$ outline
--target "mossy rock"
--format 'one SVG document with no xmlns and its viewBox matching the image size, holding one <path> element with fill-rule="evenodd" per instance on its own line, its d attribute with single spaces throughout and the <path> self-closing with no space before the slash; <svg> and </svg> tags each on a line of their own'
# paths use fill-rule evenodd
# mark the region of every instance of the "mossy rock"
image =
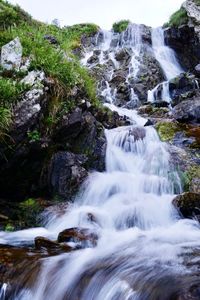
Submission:
<svg viewBox="0 0 200 300">
<path fill-rule="evenodd" d="M 161 140 L 165 142 L 170 141 L 172 141 L 175 136 L 176 133 L 181 130 L 181 129 L 178 123 L 173 121 L 169 122 L 165 121 L 163 121 L 156 124 L 155 127 L 158 133 Z"/>
</svg>

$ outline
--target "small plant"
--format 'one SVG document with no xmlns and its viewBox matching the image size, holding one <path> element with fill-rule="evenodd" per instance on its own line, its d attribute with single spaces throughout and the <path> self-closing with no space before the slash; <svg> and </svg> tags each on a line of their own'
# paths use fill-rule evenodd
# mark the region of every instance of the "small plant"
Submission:
<svg viewBox="0 0 200 300">
<path fill-rule="evenodd" d="M 122 20 L 118 22 L 115 22 L 113 25 L 113 31 L 117 33 L 121 33 L 121 32 L 125 31 L 130 23 L 130 21 L 128 20 Z"/>
<path fill-rule="evenodd" d="M 5 231 L 8 232 L 13 232 L 15 229 L 13 225 L 9 223 L 5 226 Z"/>
<path fill-rule="evenodd" d="M 40 140 L 41 136 L 40 132 L 37 130 L 33 130 L 35 131 L 28 132 L 27 134 L 30 142 L 36 142 Z"/>
</svg>

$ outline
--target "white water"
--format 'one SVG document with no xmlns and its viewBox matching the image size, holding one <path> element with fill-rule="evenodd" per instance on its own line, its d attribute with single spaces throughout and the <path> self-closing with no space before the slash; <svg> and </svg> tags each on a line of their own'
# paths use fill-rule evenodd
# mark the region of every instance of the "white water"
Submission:
<svg viewBox="0 0 200 300">
<path fill-rule="evenodd" d="M 167 79 L 163 83 L 159 84 L 152 90 L 148 92 L 148 101 L 151 102 L 155 102 L 160 100 L 171 103 L 171 100 L 169 88 L 169 81 L 184 72 L 177 60 L 175 53 L 172 49 L 165 45 L 164 36 L 164 32 L 162 28 L 154 28 L 152 31 L 152 45 L 154 53 L 156 59 L 159 63 L 161 67 L 166 78 Z M 158 98 L 158 88 L 161 88 L 161 94 Z"/>
<path fill-rule="evenodd" d="M 166 288 L 165 293 L 170 294 L 170 290 L 182 288 L 176 285 L 175 278 L 188 275 L 193 271 L 187 269 L 184 263 L 184 257 L 191 254 L 193 250 L 200 247 L 200 232 L 198 223 L 192 220 L 181 219 L 171 203 L 175 193 L 181 193 L 181 184 L 178 175 L 170 166 L 170 157 L 167 144 L 161 142 L 153 127 L 143 127 L 147 120 L 137 115 L 136 111 L 117 107 L 113 104 L 115 95 L 111 91 L 102 95 L 105 99 L 106 105 L 109 109 L 116 111 L 122 116 L 126 116 L 130 121 L 132 125 L 105 131 L 107 140 L 106 171 L 102 173 L 96 172 L 90 174 L 76 200 L 61 217 L 54 216 L 46 221 L 46 228 L 31 229 L 13 233 L 0 233 L 0 243 L 14 244 L 26 241 L 30 242 L 35 236 L 40 235 L 56 239 L 59 232 L 67 228 L 76 227 L 88 228 L 99 235 L 98 243 L 95 248 L 89 248 L 44 259 L 38 279 L 32 288 L 23 290 L 13 299 L 26 300 L 73 300 L 77 299 L 86 300 L 141 300 L 170 299 L 159 293 L 159 289 L 163 281 Z M 100 49 L 109 47 L 106 39 L 107 46 L 99 46 Z M 94 215 L 93 222 L 87 215 Z M 133 74 L 137 73 L 137 63 L 134 70 Z M 5 293 L 5 284 L 1 292 Z M 133 44 L 135 43 L 133 35 Z"/>
<path fill-rule="evenodd" d="M 117 34 L 112 31 L 101 30 L 97 35 L 95 45 L 92 50 L 87 51 L 81 63 L 89 68 L 91 68 L 99 64 L 104 65 L 108 64 L 109 61 L 113 63 L 107 71 L 107 77 L 105 80 L 104 85 L 100 84 L 99 89 L 99 94 L 103 97 L 104 101 L 110 103 L 114 103 L 116 99 L 116 90 L 109 83 L 112 79 L 114 75 L 115 71 L 119 70 L 119 63 L 115 57 L 118 52 L 123 49 L 127 50 L 131 57 L 127 74 L 126 82 L 129 83 L 131 79 L 135 79 L 139 71 L 143 53 L 143 45 L 141 35 L 141 25 L 134 24 L 130 24 L 125 32 L 120 33 L 122 34 Z M 138 98 L 135 93 L 133 88 L 131 88 L 129 103 L 137 106 L 138 102 Z M 98 61 L 92 64 L 87 61 L 92 57 L 96 50 L 100 51 L 100 54 L 98 56 Z M 113 47 L 113 42 L 117 44 Z"/>
</svg>

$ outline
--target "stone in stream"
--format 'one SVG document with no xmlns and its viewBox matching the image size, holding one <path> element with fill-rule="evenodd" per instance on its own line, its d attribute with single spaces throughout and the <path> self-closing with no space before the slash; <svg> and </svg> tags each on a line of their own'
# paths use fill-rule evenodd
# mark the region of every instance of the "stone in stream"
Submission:
<svg viewBox="0 0 200 300">
<path fill-rule="evenodd" d="M 146 134 L 146 132 L 144 128 L 142 127 L 134 127 L 129 131 L 129 135 L 134 137 L 134 141 L 143 140 L 145 138 Z"/>
<path fill-rule="evenodd" d="M 69 228 L 71 229 L 67 229 L 59 233 L 58 238 L 58 243 L 69 242 L 71 242 L 79 244 L 81 248 L 90 247 L 94 247 L 97 245 L 98 235 L 95 233 L 86 228 Z"/>
<path fill-rule="evenodd" d="M 58 254 L 65 252 L 69 252 L 73 250 L 73 248 L 66 244 L 60 244 L 56 242 L 50 240 L 44 237 L 36 237 L 35 240 L 35 248 L 38 250 L 44 250 L 48 252 L 49 254 L 53 254 L 53 253 L 57 255 Z"/>
<path fill-rule="evenodd" d="M 187 192 L 185 193 L 184 193 L 175 197 L 172 203 L 179 211 L 182 215 L 183 217 L 188 218 L 194 218 L 199 220 L 200 222 L 200 194 L 198 193 Z"/>
</svg>

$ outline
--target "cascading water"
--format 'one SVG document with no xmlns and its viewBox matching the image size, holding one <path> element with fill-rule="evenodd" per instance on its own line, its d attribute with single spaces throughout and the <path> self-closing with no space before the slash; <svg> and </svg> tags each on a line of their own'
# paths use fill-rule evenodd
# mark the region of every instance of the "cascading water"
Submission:
<svg viewBox="0 0 200 300">
<path fill-rule="evenodd" d="M 25 286 L 14 294 L 13 300 L 73 300 L 77 299 L 84 300 L 167 300 L 178 299 L 188 282 L 197 283 L 195 266 L 198 262 L 198 257 L 194 254 L 200 250 L 200 232 L 198 222 L 191 220 L 181 219 L 172 204 L 173 194 L 181 192 L 181 185 L 179 177 L 170 164 L 170 157 L 167 144 L 161 142 L 154 128 L 150 126 L 144 127 L 146 120 L 138 115 L 136 111 L 117 107 L 113 104 L 115 100 L 115 94 L 107 93 L 103 95 L 107 107 L 130 120 L 131 125 L 105 131 L 107 141 L 106 164 L 106 171 L 102 173 L 95 172 L 90 175 L 81 190 L 74 203 L 70 205 L 63 216 L 53 216 L 46 223 L 46 228 L 33 229 L 10 233 L 0 232 L 0 243 L 17 244 L 23 241 L 29 242 L 39 235 L 55 238 L 62 230 L 73 227 L 86 228 L 98 236 L 97 246 L 93 247 L 82 249 L 48 258 L 43 258 L 37 281 L 30 286 Z M 0 300 L 6 299 L 7 284 L 5 281 L 0 294 Z M 137 72 L 137 63 L 131 66 L 134 76 Z M 131 35 L 128 40 L 132 39 L 132 48 L 135 42 L 135 36 Z M 125 35 L 120 43 L 127 43 Z M 100 45 L 96 48 L 101 50 L 105 46 Z"/>
<path fill-rule="evenodd" d="M 166 102 L 170 102 L 171 100 L 169 88 L 169 81 L 174 78 L 181 74 L 183 70 L 178 62 L 176 58 L 175 52 L 172 49 L 165 45 L 164 36 L 164 30 L 160 27 L 152 29 L 152 45 L 154 53 L 156 59 L 159 63 L 167 80 L 162 83 L 158 84 L 154 89 L 148 92 L 148 101 L 151 102 L 155 102 L 159 100 L 162 100 Z"/>
<path fill-rule="evenodd" d="M 130 84 L 131 79 L 135 79 L 139 71 L 140 63 L 141 63 L 143 46 L 141 35 L 141 25 L 133 24 L 129 24 L 126 30 L 120 34 L 112 31 L 101 30 L 96 37 L 95 45 L 91 51 L 87 51 L 82 61 L 83 64 L 90 68 L 96 65 L 109 65 L 109 69 L 107 71 L 107 77 L 104 82 L 99 84 L 99 94 L 105 102 L 112 103 L 116 100 L 116 89 L 111 86 L 109 82 L 112 80 L 114 73 L 118 70 L 119 66 L 119 62 L 115 58 L 117 52 L 118 52 L 122 49 L 127 49 L 128 52 L 131 58 L 129 64 L 127 72 L 126 82 L 130 87 L 130 94 L 129 103 L 133 105 L 133 106 L 137 106 L 138 102 L 138 98 Z M 92 64 L 88 62 L 95 52 L 98 52 L 98 60 Z"/>
</svg>

